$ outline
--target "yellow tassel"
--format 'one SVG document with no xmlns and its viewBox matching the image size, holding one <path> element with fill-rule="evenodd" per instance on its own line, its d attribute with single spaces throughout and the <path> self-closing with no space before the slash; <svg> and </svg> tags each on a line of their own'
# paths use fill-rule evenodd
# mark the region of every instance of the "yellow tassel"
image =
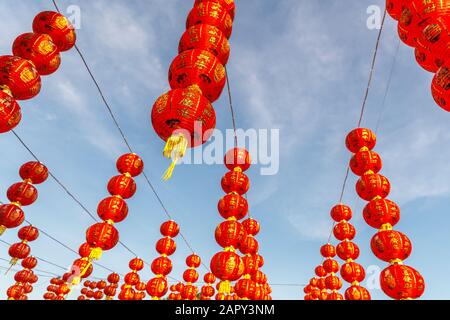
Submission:
<svg viewBox="0 0 450 320">
<path fill-rule="evenodd" d="M 0 228 L 0 236 L 3 235 L 7 228 L 5 226 L 1 225 Z"/>
<path fill-rule="evenodd" d="M 171 136 L 167 141 L 163 153 L 164 157 L 172 159 L 172 163 L 171 164 L 164 174 L 163 179 L 166 181 L 170 179 L 177 163 L 185 154 L 188 145 L 188 141 L 183 134 L 179 133 Z"/>
<path fill-rule="evenodd" d="M 227 281 L 221 281 L 219 285 L 219 288 L 218 292 L 221 293 L 226 294 L 230 294 L 231 290 L 231 286 L 230 281 L 226 280 Z"/>
<path fill-rule="evenodd" d="M 92 259 L 99 260 L 101 258 L 103 250 L 102 249 L 97 247 L 97 248 L 92 249 L 91 254 L 90 252 L 89 258 Z"/>
<path fill-rule="evenodd" d="M 72 285 L 76 285 L 80 284 L 81 280 L 81 277 L 77 276 L 78 277 L 73 278 L 71 282 Z"/>
</svg>

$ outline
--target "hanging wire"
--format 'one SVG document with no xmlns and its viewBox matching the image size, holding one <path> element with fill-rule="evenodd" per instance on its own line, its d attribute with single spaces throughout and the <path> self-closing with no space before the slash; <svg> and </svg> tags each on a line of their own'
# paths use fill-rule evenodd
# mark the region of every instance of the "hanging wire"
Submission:
<svg viewBox="0 0 450 320">
<path fill-rule="evenodd" d="M 226 81 L 227 87 L 228 96 L 230 112 L 231 113 L 232 123 L 234 134 L 234 145 L 236 149 L 238 146 L 237 128 L 236 125 L 235 115 L 232 98 L 231 91 L 230 83 L 228 73 L 227 67 L 225 66 Z"/>
</svg>

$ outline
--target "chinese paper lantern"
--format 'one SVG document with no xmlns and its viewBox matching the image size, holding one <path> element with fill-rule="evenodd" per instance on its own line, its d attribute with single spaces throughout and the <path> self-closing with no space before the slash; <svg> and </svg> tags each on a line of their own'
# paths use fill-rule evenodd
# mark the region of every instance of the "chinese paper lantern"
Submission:
<svg viewBox="0 0 450 320">
<path fill-rule="evenodd" d="M 24 182 L 20 182 L 12 185 L 8 188 L 7 192 L 7 196 L 10 201 L 18 204 L 22 206 L 28 206 L 32 204 L 37 200 L 38 194 L 37 189 L 30 183 Z"/>
<path fill-rule="evenodd" d="M 196 0 L 195 4 L 197 5 L 203 2 L 211 2 L 216 3 L 223 7 L 227 12 L 230 16 L 232 20 L 234 20 L 235 14 L 235 9 L 236 11 L 234 0 Z"/>
<path fill-rule="evenodd" d="M 337 240 L 341 241 L 348 240 L 353 240 L 356 234 L 356 230 L 354 226 L 346 221 L 342 221 L 335 225 L 333 229 L 333 234 Z"/>
<path fill-rule="evenodd" d="M 356 190 L 358 195 L 363 199 L 367 201 L 370 201 L 378 197 L 385 198 L 389 195 L 390 191 L 390 184 L 389 180 L 385 177 L 379 174 L 374 174 L 369 170 L 367 174 L 366 172 L 358 181 L 356 185 Z"/>
<path fill-rule="evenodd" d="M 100 223 L 97 223 L 91 226 L 86 232 L 86 239 L 88 244 L 92 247 L 97 249 L 106 250 L 110 250 L 118 243 L 119 237 L 117 229 L 111 224 L 104 222 Z"/>
<path fill-rule="evenodd" d="M 209 300 L 214 296 L 215 292 L 215 290 L 213 286 L 212 286 L 215 282 L 216 281 L 216 277 L 213 273 L 209 272 L 204 275 L 203 279 L 206 285 L 202 286 L 200 299 L 203 300 Z"/>
<path fill-rule="evenodd" d="M 242 148 L 235 148 L 228 150 L 224 157 L 224 163 L 227 168 L 232 171 L 238 170 L 243 172 L 249 169 L 251 165 L 251 158 L 249 153 L 246 149 Z"/>
<path fill-rule="evenodd" d="M 201 262 L 201 258 L 196 254 L 192 254 L 186 258 L 186 264 L 188 268 L 183 274 L 183 278 L 186 284 L 181 292 L 182 299 L 187 300 L 195 300 L 198 289 L 193 285 L 197 282 L 199 275 L 196 269 L 200 266 Z"/>
<path fill-rule="evenodd" d="M 348 262 L 342 265 L 340 271 L 341 276 L 347 283 L 362 282 L 365 278 L 365 271 L 363 267 L 359 264 L 355 262 L 351 261 L 353 262 Z"/>
<path fill-rule="evenodd" d="M 221 183 L 222 188 L 226 193 L 230 193 L 234 192 L 240 195 L 246 194 L 249 189 L 250 185 L 249 179 L 243 172 L 239 171 L 228 171 L 223 177 Z"/>
<path fill-rule="evenodd" d="M 234 281 L 240 278 L 244 271 L 244 265 L 242 259 L 236 253 L 232 252 L 219 252 L 213 256 L 210 267 L 214 275 L 220 279 L 224 281 Z"/>
<path fill-rule="evenodd" d="M 443 60 L 438 57 L 426 46 L 422 43 L 422 40 L 416 40 L 415 55 L 416 60 L 419 65 L 424 69 L 429 72 L 434 73 L 436 73 L 440 67 L 444 62 Z"/>
<path fill-rule="evenodd" d="M 119 196 L 124 199 L 128 199 L 130 198 L 135 194 L 136 190 L 136 184 L 132 178 L 126 175 L 122 174 L 114 177 L 110 179 L 110 180 L 107 187 L 110 194 L 114 196 Z"/>
<path fill-rule="evenodd" d="M 371 241 L 371 247 L 372 251 L 378 259 L 391 263 L 400 262 L 407 259 L 410 255 L 412 251 L 412 246 L 411 242 L 407 236 L 400 232 L 393 230 L 383 230 L 374 235 Z"/>
<path fill-rule="evenodd" d="M 247 235 L 245 229 L 240 222 L 231 220 L 227 220 L 218 225 L 215 232 L 215 237 L 216 241 L 220 246 L 225 248 L 230 247 L 237 248 L 246 237 Z"/>
<path fill-rule="evenodd" d="M 345 260 L 355 260 L 359 257 L 360 251 L 358 246 L 353 242 L 347 240 L 340 242 L 336 248 L 337 254 L 338 255 L 340 259 Z"/>
<path fill-rule="evenodd" d="M 170 237 L 166 237 L 161 239 L 156 243 L 156 249 L 159 254 L 164 255 L 172 255 L 176 250 L 176 245 L 175 241 L 171 238 Z"/>
<path fill-rule="evenodd" d="M 39 233 L 38 229 L 30 225 L 28 226 L 22 227 L 18 232 L 18 238 L 25 242 L 30 242 L 34 241 L 38 238 L 39 234 Z"/>
<path fill-rule="evenodd" d="M 51 37 L 45 34 L 31 33 L 26 33 L 17 37 L 14 42 L 12 51 L 15 56 L 32 61 L 37 70 L 40 75 L 48 75 L 54 73 L 59 68 L 61 61 L 59 50 L 52 41 Z"/>
<path fill-rule="evenodd" d="M 411 267 L 404 265 L 395 264 L 391 265 L 381 272 L 380 279 L 382 289 L 385 294 L 394 299 L 401 300 L 417 299 L 423 294 L 425 287 L 425 283 L 423 278 L 420 273 Z"/>
<path fill-rule="evenodd" d="M 48 177 L 49 173 L 47 167 L 43 164 L 39 162 L 35 161 L 30 161 L 21 166 L 19 173 L 20 177 L 24 180 L 28 180 L 29 181 L 33 184 L 40 184 L 46 181 Z"/>
<path fill-rule="evenodd" d="M 400 209 L 397 204 L 392 201 L 385 199 L 376 199 L 369 202 L 365 207 L 363 211 L 363 217 L 367 224 L 373 228 L 380 229 L 386 228 L 390 228 L 396 225 L 400 219 Z"/>
<path fill-rule="evenodd" d="M 3 88 L 0 84 L 0 133 L 4 133 L 12 130 L 18 125 L 22 118 L 21 109 L 19 105 L 13 97 L 11 93 L 8 88 Z"/>
<path fill-rule="evenodd" d="M 11 257 L 12 258 L 10 263 L 11 265 L 15 265 L 19 259 L 20 260 L 21 260 L 29 256 L 31 250 L 28 244 L 27 244 L 23 242 L 18 242 L 20 243 L 15 243 L 11 245 L 8 252 Z"/>
<path fill-rule="evenodd" d="M 33 23 L 33 30 L 35 33 L 46 34 L 50 36 L 53 43 L 57 46 L 60 51 L 66 51 L 70 49 L 75 45 L 76 39 L 76 34 L 74 28 L 67 18 L 60 14 L 56 12 L 49 11 L 45 11 L 40 13 L 34 18 Z"/>
<path fill-rule="evenodd" d="M 216 27 L 222 31 L 225 34 L 226 38 L 230 38 L 232 31 L 232 18 L 228 13 L 226 9 L 217 3 L 208 1 L 201 1 L 200 3 L 196 4 L 189 14 L 187 19 L 186 28 L 196 25 L 201 24 L 211 25 Z"/>
<path fill-rule="evenodd" d="M 117 196 L 114 196 L 103 199 L 98 205 L 97 212 L 100 218 L 105 221 L 109 220 L 115 223 L 121 222 L 127 217 L 128 213 L 128 207 L 126 203 L 122 197 Z"/>
<path fill-rule="evenodd" d="M 354 174 L 361 176 L 366 172 L 370 170 L 374 173 L 378 173 L 382 167 L 382 162 L 380 157 L 377 153 L 372 151 L 365 148 L 363 148 L 355 154 L 350 161 L 350 167 Z"/>
<path fill-rule="evenodd" d="M 165 222 L 161 225 L 160 230 L 161 234 L 165 237 L 170 237 L 172 238 L 176 237 L 179 233 L 180 229 L 178 224 L 174 221 L 172 220 L 168 220 L 170 221 Z"/>
<path fill-rule="evenodd" d="M 244 218 L 248 212 L 248 204 L 247 200 L 243 197 L 236 193 L 231 193 L 226 195 L 219 201 L 218 206 L 218 210 L 221 216 L 226 219 L 233 218 L 240 220 Z"/>
<path fill-rule="evenodd" d="M 371 300 L 371 296 L 368 290 L 365 288 L 361 286 L 357 285 L 353 286 L 350 286 L 345 292 L 345 299 L 348 300 L 362 301 L 363 300 Z"/>
<path fill-rule="evenodd" d="M 325 245 L 321 247 L 320 251 L 322 256 L 325 258 L 333 258 L 336 254 L 336 248 L 332 245 L 328 243 L 328 244 Z"/>
<path fill-rule="evenodd" d="M 26 100 L 35 97 L 41 91 L 41 79 L 39 74 L 34 65 L 31 61 L 15 56 L 0 56 L 0 85 L 6 86 L 11 92 L 13 97 L 17 100 Z"/>
<path fill-rule="evenodd" d="M 165 278 L 152 278 L 147 284 L 147 293 L 153 297 L 157 297 L 158 299 L 162 297 L 166 294 L 168 290 L 168 286 L 167 281 Z"/>
<path fill-rule="evenodd" d="M 22 267 L 24 267 L 26 269 L 32 269 L 36 267 L 38 262 L 36 258 L 32 256 L 29 256 L 22 260 Z"/>
<path fill-rule="evenodd" d="M 19 226 L 23 223 L 25 217 L 24 214 L 23 210 L 16 204 L 10 203 L 12 204 L 4 204 L 0 205 L 0 216 L 1 228 L 0 232 L 2 233 L 8 228 L 15 228 Z"/>
<path fill-rule="evenodd" d="M 144 261 L 142 259 L 135 257 L 137 258 L 132 259 L 129 263 L 129 268 L 134 271 L 141 271 L 144 267 Z"/>
</svg>

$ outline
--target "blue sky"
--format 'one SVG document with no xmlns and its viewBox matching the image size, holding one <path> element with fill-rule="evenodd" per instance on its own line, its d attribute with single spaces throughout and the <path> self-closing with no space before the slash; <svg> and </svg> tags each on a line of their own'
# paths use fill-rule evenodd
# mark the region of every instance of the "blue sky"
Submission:
<svg viewBox="0 0 450 320">
<path fill-rule="evenodd" d="M 374 4 L 383 7 L 384 1 L 293 0 L 277 1 L 246 0 L 237 2 L 237 11 L 231 43 L 232 53 L 228 66 L 239 128 L 280 128 L 280 172 L 273 176 L 260 176 L 257 165 L 248 172 L 252 183 L 249 198 L 252 215 L 261 222 L 262 230 L 258 237 L 266 264 L 263 269 L 273 284 L 302 284 L 308 281 L 320 260 L 319 247 L 327 240 L 331 224 L 329 209 L 338 201 L 341 184 L 350 155 L 343 142 L 346 135 L 356 124 L 377 31 L 366 28 L 367 7 Z M 81 8 L 81 28 L 78 32 L 78 44 L 91 66 L 135 151 L 143 157 L 148 175 L 192 246 L 207 264 L 219 247 L 214 240 L 214 229 L 221 220 L 215 205 L 221 196 L 220 179 L 226 171 L 223 165 L 191 165 L 177 168 L 173 179 L 165 184 L 160 178 L 168 163 L 160 154 L 164 143 L 154 134 L 149 118 L 151 106 L 157 97 L 168 89 L 167 73 L 170 63 L 177 53 L 178 41 L 185 28 L 185 19 L 194 1 L 169 0 L 127 1 L 71 1 L 59 1 L 62 10 L 73 3 Z M 412 49 L 401 44 L 390 91 L 381 123 L 376 150 L 384 161 L 383 173 L 392 183 L 391 199 L 401 205 L 402 217 L 397 229 L 406 233 L 413 241 L 413 253 L 406 263 L 421 271 L 426 280 L 425 299 L 448 299 L 448 277 L 444 267 L 450 260 L 447 244 L 450 225 L 447 213 L 450 192 L 448 160 L 450 153 L 444 146 L 450 142 L 449 115 L 434 104 L 430 91 L 431 74 L 422 70 L 415 62 Z M 77 54 L 71 51 L 62 54 L 62 66 L 57 73 L 44 79 L 41 94 L 35 99 L 21 103 L 24 118 L 16 131 L 47 165 L 92 212 L 106 195 L 106 183 L 115 173 L 115 158 L 127 151 Z M 25 210 L 29 220 L 75 249 L 83 242 L 85 229 L 93 222 L 51 179 L 39 186 L 39 200 Z M 154 245 L 160 237 L 159 226 L 166 218 L 143 178 L 138 177 L 138 193 L 129 201 L 130 213 L 125 221 L 117 225 L 122 240 L 149 263 L 157 256 Z M 51 1 L 5 0 L 0 5 L 0 19 L 3 32 L 0 42 L 0 54 L 10 54 L 12 42 L 18 34 L 30 31 L 33 17 L 40 11 L 52 9 Z M 374 128 L 379 116 L 387 79 L 398 40 L 395 22 L 388 16 L 383 36 L 373 84 L 363 125 Z M 2 153 L 0 160 L 0 199 L 5 201 L 7 187 L 17 181 L 19 165 L 32 159 L 11 133 L 0 135 Z M 360 261 L 364 266 L 386 266 L 373 256 L 368 245 L 375 230 L 365 225 L 360 213 L 364 204 L 354 193 L 355 177 L 351 175 L 344 201 L 353 208 L 358 234 L 356 240 L 362 251 Z M 77 256 L 42 235 L 32 246 L 32 253 L 68 267 Z M 124 274 L 132 255 L 119 246 L 103 255 L 101 263 Z M 181 279 L 189 249 L 177 238 L 178 248 L 173 258 L 174 266 L 173 277 Z M 218 129 L 231 128 L 231 122 L 226 96 L 215 103 Z M 294 286 L 273 286 L 274 299 L 298 299 L 303 297 L 302 288 Z M 40 298 L 49 280 L 41 278 L 30 298 Z M 13 281 L 10 275 L 0 277 L 0 288 L 4 292 Z M 37 268 L 60 273 L 58 268 L 41 262 Z M 16 242 L 16 231 L 8 231 L 1 239 Z M 370 291 L 375 299 L 386 298 L 379 289 Z M 105 277 L 108 272 L 96 267 L 94 276 Z M 147 280 L 152 276 L 147 266 L 141 276 Z M 7 258 L 7 247 L 0 244 L 4 253 L 0 257 Z"/>
</svg>

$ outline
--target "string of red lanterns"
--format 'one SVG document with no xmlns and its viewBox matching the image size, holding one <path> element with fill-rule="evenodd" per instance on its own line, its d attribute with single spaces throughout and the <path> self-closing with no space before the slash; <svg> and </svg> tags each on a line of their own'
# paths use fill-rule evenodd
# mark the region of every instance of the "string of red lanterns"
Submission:
<svg viewBox="0 0 450 320">
<path fill-rule="evenodd" d="M 170 286 L 170 290 L 171 292 L 168 297 L 168 300 L 182 300 L 181 292 L 182 292 L 184 286 L 183 283 L 179 282 L 177 284 Z"/>
<path fill-rule="evenodd" d="M 215 290 L 213 286 L 216 281 L 216 277 L 213 273 L 209 272 L 208 272 L 204 275 L 203 279 L 205 283 L 206 284 L 202 286 L 200 293 L 200 300 L 211 300 L 215 293 Z"/>
<path fill-rule="evenodd" d="M 34 274 L 33 270 L 36 266 L 38 262 L 36 258 L 32 256 L 29 256 L 22 260 L 22 265 L 23 269 L 19 271 L 14 275 L 14 279 L 16 283 L 8 288 L 7 292 L 8 300 L 27 300 L 29 296 L 26 296 L 34 290 L 32 285 L 38 281 L 38 275 Z"/>
<path fill-rule="evenodd" d="M 450 111 L 450 106 L 449 102 L 450 94 L 449 84 L 450 64 L 448 46 L 450 42 L 450 35 L 448 31 L 450 27 L 450 0 L 430 0 L 426 1 L 420 0 L 387 0 L 386 4 L 387 10 L 391 17 L 398 21 L 398 33 L 401 40 L 407 45 L 415 48 L 415 58 L 419 65 L 428 72 L 435 73 L 431 87 L 432 96 L 437 104 L 446 111 Z"/>
<path fill-rule="evenodd" d="M 34 184 L 39 184 L 45 182 L 48 177 L 48 169 L 41 162 L 27 162 L 19 168 L 19 174 L 23 181 L 14 184 L 9 187 L 7 191 L 7 197 L 11 203 L 0 205 L 0 235 L 4 233 L 6 229 L 12 229 L 20 226 L 25 221 L 25 215 L 22 209 L 23 206 L 28 206 L 34 203 L 38 197 L 38 192 Z"/>
<path fill-rule="evenodd" d="M 381 157 L 376 152 L 372 151 L 376 144 L 376 135 L 369 129 L 359 128 L 350 132 L 346 139 L 347 149 L 354 154 L 350 162 L 350 167 L 355 174 L 360 177 L 356 184 L 356 191 L 360 198 L 368 202 L 363 211 L 364 219 L 368 225 L 379 230 L 371 240 L 371 249 L 375 256 L 381 260 L 391 264 L 383 270 L 380 277 L 381 287 L 385 294 L 394 299 L 417 299 L 424 293 L 425 283 L 423 278 L 418 271 L 411 267 L 403 265 L 403 261 L 409 257 L 412 251 L 412 243 L 406 235 L 392 229 L 400 221 L 400 209 L 394 202 L 386 199 L 390 192 L 391 188 L 389 180 L 379 173 L 382 167 Z"/>
<path fill-rule="evenodd" d="M 144 261 L 138 257 L 132 259 L 129 263 L 129 267 L 131 270 L 131 272 L 127 273 L 124 278 L 124 284 L 122 285 L 121 290 L 118 296 L 119 300 L 140 300 L 144 298 L 141 293 L 135 291 L 136 287 L 140 287 L 141 282 L 140 277 L 138 273 L 140 271 L 144 268 Z M 142 291 L 141 289 L 137 291 Z"/>
<path fill-rule="evenodd" d="M 75 45 L 76 39 L 76 34 L 73 27 L 66 17 L 56 12 L 49 11 L 45 11 L 40 13 L 34 18 L 32 27 L 34 32 L 29 33 L 25 33 L 17 37 L 13 43 L 12 50 L 13 55 L 0 56 L 0 133 L 5 133 L 15 128 L 20 122 L 22 118 L 21 108 L 16 100 L 25 100 L 30 99 L 38 95 L 41 89 L 41 75 L 44 76 L 54 73 L 59 67 L 61 63 L 60 53 L 69 50 Z"/>
<path fill-rule="evenodd" d="M 199 274 L 196 269 L 201 265 L 201 258 L 195 254 L 190 254 L 186 259 L 186 264 L 188 267 L 183 274 L 183 279 L 185 283 L 180 293 L 183 300 L 197 300 L 198 288 L 195 284 L 199 278 Z"/>
<path fill-rule="evenodd" d="M 228 62 L 230 51 L 228 40 L 231 36 L 233 19 L 235 14 L 234 0 L 196 0 L 193 8 L 190 12 L 186 24 L 186 31 L 181 38 L 179 45 L 179 54 L 172 62 L 169 72 L 169 82 L 171 90 L 159 97 L 154 104 L 151 113 L 151 119 L 153 127 L 158 136 L 167 143 L 162 154 L 173 161 L 163 177 L 165 181 L 170 178 L 177 163 L 184 155 L 187 149 L 196 147 L 206 142 L 211 135 L 216 124 L 216 118 L 215 111 L 211 103 L 218 99 L 226 83 L 226 73 L 224 65 Z"/>
<path fill-rule="evenodd" d="M 160 228 L 160 232 L 163 237 L 156 243 L 156 250 L 160 255 L 158 258 L 154 259 L 151 265 L 151 269 L 155 277 L 149 280 L 147 284 L 146 291 L 152 298 L 152 300 L 160 300 L 167 293 L 169 288 L 167 280 L 167 277 L 172 270 L 172 261 L 168 258 L 176 252 L 176 243 L 173 239 L 180 233 L 180 227 L 174 220 L 170 220 L 163 223 Z"/>
<path fill-rule="evenodd" d="M 118 286 L 119 281 L 120 283 L 120 278 L 119 274 L 112 272 L 114 273 L 109 274 L 107 278 L 108 284 L 105 288 L 104 291 L 105 297 L 106 295 L 106 300 L 113 300 L 116 294 Z"/>
</svg>

